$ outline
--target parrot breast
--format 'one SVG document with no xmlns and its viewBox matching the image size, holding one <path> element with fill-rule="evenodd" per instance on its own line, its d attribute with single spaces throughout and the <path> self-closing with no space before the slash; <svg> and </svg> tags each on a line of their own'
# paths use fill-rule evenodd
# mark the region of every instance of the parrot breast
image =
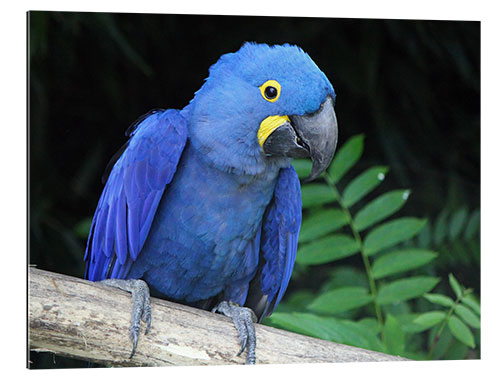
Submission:
<svg viewBox="0 0 500 375">
<path fill-rule="evenodd" d="M 130 278 L 144 278 L 153 289 L 169 298 L 190 302 L 202 300 L 216 295 L 227 288 L 238 289 L 235 285 L 247 285 L 256 273 L 260 243 L 260 231 L 264 212 L 272 197 L 279 172 L 279 167 L 272 167 L 259 176 L 239 176 L 207 166 L 201 154 L 188 144 L 179 163 L 175 178 L 162 198 L 148 238 L 141 253 L 133 265 L 129 275 Z"/>
</svg>

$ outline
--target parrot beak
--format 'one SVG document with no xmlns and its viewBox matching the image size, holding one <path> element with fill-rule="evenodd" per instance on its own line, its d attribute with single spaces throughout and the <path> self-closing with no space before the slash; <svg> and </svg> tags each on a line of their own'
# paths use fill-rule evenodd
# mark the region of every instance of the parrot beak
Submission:
<svg viewBox="0 0 500 375">
<path fill-rule="evenodd" d="M 277 117 L 280 121 L 279 125 L 273 126 L 273 130 L 261 144 L 262 148 L 266 155 L 277 155 L 298 158 L 310 157 L 313 163 L 311 172 L 305 181 L 307 182 L 313 180 L 326 170 L 330 163 L 336 150 L 338 130 L 337 125 L 337 121 L 333 105 L 333 99 L 328 95 L 326 99 L 316 112 L 300 116 L 296 115 L 284 116 Z"/>
</svg>

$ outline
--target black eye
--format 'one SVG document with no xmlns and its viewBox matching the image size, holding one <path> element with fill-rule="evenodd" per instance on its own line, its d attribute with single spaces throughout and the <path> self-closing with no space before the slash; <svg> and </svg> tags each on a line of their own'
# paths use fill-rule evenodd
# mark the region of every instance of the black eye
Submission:
<svg viewBox="0 0 500 375">
<path fill-rule="evenodd" d="M 268 80 L 260 86 L 259 87 L 262 97 L 266 100 L 270 102 L 275 102 L 280 97 L 281 87 L 281 86 L 277 81 L 273 80 Z"/>
<path fill-rule="evenodd" d="M 266 98 L 269 99 L 274 99 L 278 95 L 278 91 L 275 87 L 271 86 L 267 86 L 265 89 L 264 93 Z"/>
</svg>

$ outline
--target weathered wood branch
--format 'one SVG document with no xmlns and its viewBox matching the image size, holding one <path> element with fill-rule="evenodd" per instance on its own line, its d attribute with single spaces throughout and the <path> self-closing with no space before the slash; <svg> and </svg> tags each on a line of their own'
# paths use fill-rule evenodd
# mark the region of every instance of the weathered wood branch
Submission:
<svg viewBox="0 0 500 375">
<path fill-rule="evenodd" d="M 158 299 L 152 298 L 152 327 L 147 337 L 141 332 L 136 354 L 130 360 L 131 344 L 128 335 L 131 306 L 130 295 L 119 290 L 76 278 L 40 270 L 29 267 L 29 350 L 49 351 L 63 356 L 86 360 L 112 366 L 143 366 L 243 364 L 245 355 L 235 356 L 239 348 L 235 329 L 230 319 L 223 316 Z M 257 343 L 257 363 L 266 364 L 372 361 L 385 361 L 402 360 L 402 358 L 312 338 L 262 325 L 256 325 Z"/>
</svg>

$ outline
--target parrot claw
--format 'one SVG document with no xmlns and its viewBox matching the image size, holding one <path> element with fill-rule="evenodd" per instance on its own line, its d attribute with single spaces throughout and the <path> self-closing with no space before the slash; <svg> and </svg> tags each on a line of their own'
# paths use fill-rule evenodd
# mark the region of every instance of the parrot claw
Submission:
<svg viewBox="0 0 500 375">
<path fill-rule="evenodd" d="M 256 356 L 255 357 L 256 337 L 254 323 L 257 323 L 257 318 L 254 312 L 250 308 L 242 307 L 235 303 L 226 301 L 221 301 L 211 312 L 219 312 L 226 316 L 231 317 L 238 332 L 239 342 L 241 346 L 237 356 L 239 356 L 247 347 L 247 356 L 245 364 L 255 364 Z"/>
<path fill-rule="evenodd" d="M 240 356 L 243 352 L 245 348 L 247 345 L 248 340 L 247 337 L 244 337 L 243 340 L 240 340 L 240 346 L 241 344 L 239 352 L 238 351 L 237 356 Z"/>
<path fill-rule="evenodd" d="M 129 331 L 129 336 L 133 346 L 129 359 L 133 357 L 136 351 L 140 329 L 140 322 L 141 320 L 146 323 L 145 335 L 147 335 L 151 326 L 151 312 L 149 288 L 146 282 L 142 280 L 128 279 L 130 280 L 114 279 L 106 279 L 98 282 L 98 283 L 118 288 L 122 290 L 130 292 L 132 295 L 132 306 L 131 323 Z"/>
</svg>

